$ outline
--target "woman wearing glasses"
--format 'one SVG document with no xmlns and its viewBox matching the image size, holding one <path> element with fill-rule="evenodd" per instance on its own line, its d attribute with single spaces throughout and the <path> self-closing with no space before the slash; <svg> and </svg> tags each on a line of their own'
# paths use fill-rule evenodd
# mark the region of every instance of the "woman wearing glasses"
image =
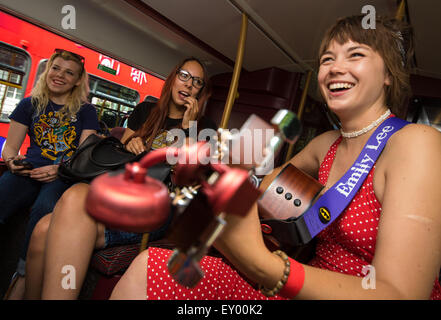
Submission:
<svg viewBox="0 0 441 320">
<path fill-rule="evenodd" d="M 128 150 L 136 154 L 143 152 L 151 148 L 155 149 L 171 144 L 165 142 L 166 134 L 166 130 L 173 128 L 181 128 L 188 133 L 192 121 L 198 121 L 198 128 L 215 128 L 215 126 L 202 116 L 201 110 L 208 98 L 207 93 L 211 90 L 208 86 L 208 78 L 201 63 L 196 58 L 189 58 L 174 68 L 165 82 L 160 99 L 157 104 L 144 102 L 137 106 L 128 121 L 128 127 L 125 131 L 122 141 L 126 143 Z"/>
<path fill-rule="evenodd" d="M 78 145 L 99 128 L 96 112 L 94 107 L 87 102 L 89 90 L 87 73 L 84 68 L 84 58 L 76 54 L 58 48 L 48 62 L 45 70 L 39 78 L 30 96 L 23 99 L 10 116 L 11 120 L 8 135 L 2 155 L 9 170 L 0 177 L 0 223 L 5 223 L 6 219 L 20 210 L 30 209 L 24 245 L 20 257 L 17 273 L 23 276 L 25 271 L 25 261 L 28 244 L 33 230 L 37 222 L 45 215 L 52 211 L 57 201 L 70 185 L 57 178 L 58 163 L 65 151 L 69 157 Z M 25 156 L 18 153 L 26 134 L 30 136 L 30 145 Z"/>
<path fill-rule="evenodd" d="M 81 183 L 73 186 L 64 193 L 53 212 L 38 223 L 32 236 L 27 258 L 25 299 L 77 299 L 94 250 L 125 244 L 141 243 L 142 234 L 123 232 L 109 229 L 97 222 L 86 213 L 84 204 L 89 188 L 89 184 Z M 166 131 L 173 128 L 180 128 L 187 132 L 194 121 L 201 120 L 197 124 L 199 130 L 206 127 L 215 128 L 214 124 L 210 124 L 208 120 L 201 119 L 201 110 L 210 95 L 210 89 L 208 76 L 201 62 L 194 58 L 188 58 L 174 68 L 165 81 L 159 101 L 155 104 L 143 102 L 136 107 L 128 122 L 128 126 L 121 140 L 129 151 L 138 154 L 147 150 L 163 147 L 171 143 L 166 140 Z M 75 268 L 76 286 L 70 290 L 64 290 L 60 284 L 65 275 L 61 271 L 64 265 L 70 265 Z M 162 238 L 169 221 L 158 230 L 150 233 L 149 237 L 150 241 Z"/>
</svg>

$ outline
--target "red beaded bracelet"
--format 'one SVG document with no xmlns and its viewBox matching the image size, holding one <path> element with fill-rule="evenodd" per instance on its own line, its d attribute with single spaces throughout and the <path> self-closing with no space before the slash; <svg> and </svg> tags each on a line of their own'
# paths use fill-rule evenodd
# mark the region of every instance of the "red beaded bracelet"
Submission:
<svg viewBox="0 0 441 320">
<path fill-rule="evenodd" d="M 292 299 L 299 293 L 303 286 L 305 277 L 305 273 L 303 265 L 295 260 L 289 257 L 290 265 L 290 272 L 286 283 L 280 291 L 280 295 L 286 298 Z"/>
</svg>

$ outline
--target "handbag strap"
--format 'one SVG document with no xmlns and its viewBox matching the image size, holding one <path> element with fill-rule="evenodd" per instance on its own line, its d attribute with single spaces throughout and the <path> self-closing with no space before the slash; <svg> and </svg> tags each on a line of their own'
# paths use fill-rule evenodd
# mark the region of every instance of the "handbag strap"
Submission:
<svg viewBox="0 0 441 320">
<path fill-rule="evenodd" d="M 292 234 L 293 241 L 299 244 L 307 244 L 319 233 L 334 221 L 345 209 L 352 200 L 368 175 L 371 169 L 382 152 L 389 138 L 396 132 L 410 123 L 396 117 L 390 117 L 381 124 L 375 131 L 368 140 L 360 154 L 354 163 L 346 173 L 330 188 L 301 216 L 291 221 L 284 221 L 289 223 L 293 223 Z"/>
</svg>

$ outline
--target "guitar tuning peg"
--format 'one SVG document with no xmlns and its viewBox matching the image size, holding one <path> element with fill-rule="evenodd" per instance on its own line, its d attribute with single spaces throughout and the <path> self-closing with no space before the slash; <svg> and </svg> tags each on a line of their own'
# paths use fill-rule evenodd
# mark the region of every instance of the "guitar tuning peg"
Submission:
<svg viewBox="0 0 441 320">
<path fill-rule="evenodd" d="M 272 118 L 271 123 L 282 136 L 288 143 L 292 144 L 296 142 L 300 134 L 302 128 L 301 123 L 296 114 L 286 109 L 282 109 L 277 112 Z"/>
<path fill-rule="evenodd" d="M 178 247 L 173 253 L 168 262 L 167 267 L 170 273 L 175 280 L 182 285 L 192 288 L 203 278 L 204 274 L 199 264 L 200 260 L 207 254 L 208 250 L 216 239 L 219 236 L 226 224 L 225 220 L 221 217 L 217 216 L 212 219 L 203 230 L 202 230 L 195 236 L 193 241 L 189 242 L 187 246 L 183 245 L 178 245 Z"/>
<path fill-rule="evenodd" d="M 187 287 L 191 288 L 195 287 L 198 283 L 203 277 L 204 273 L 200 267 L 198 261 L 191 254 L 189 255 L 183 253 L 178 250 L 175 250 L 169 260 L 167 266 L 170 273 L 175 280 L 180 284 Z"/>
</svg>

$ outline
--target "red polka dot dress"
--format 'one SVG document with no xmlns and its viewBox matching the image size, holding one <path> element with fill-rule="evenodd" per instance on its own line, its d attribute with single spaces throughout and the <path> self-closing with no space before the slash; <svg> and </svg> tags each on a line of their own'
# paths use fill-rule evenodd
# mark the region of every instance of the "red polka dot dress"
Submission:
<svg viewBox="0 0 441 320">
<path fill-rule="evenodd" d="M 314 258 L 309 264 L 312 266 L 333 271 L 356 276 L 363 277 L 367 274 L 368 270 L 367 266 L 371 264 L 374 256 L 377 232 L 382 208 L 374 193 L 373 184 L 373 179 L 375 168 L 374 166 L 350 204 L 336 220 L 322 232 L 317 235 L 317 243 L 316 254 Z M 330 148 L 326 156 L 319 169 L 319 181 L 324 185 L 326 184 L 335 156 L 338 146 L 342 140 L 340 136 Z M 441 287 L 437 278 L 432 292 L 431 299 L 441 299 Z"/>
<path fill-rule="evenodd" d="M 200 265 L 205 275 L 195 288 L 189 289 L 178 284 L 169 274 L 167 268 L 167 263 L 173 251 L 153 247 L 149 249 L 149 254 L 147 272 L 147 299 L 156 300 L 262 300 L 269 299 L 254 288 L 238 274 L 236 270 L 220 258 L 207 256 L 202 259 Z M 277 296 L 271 299 L 283 299 Z"/>
</svg>

